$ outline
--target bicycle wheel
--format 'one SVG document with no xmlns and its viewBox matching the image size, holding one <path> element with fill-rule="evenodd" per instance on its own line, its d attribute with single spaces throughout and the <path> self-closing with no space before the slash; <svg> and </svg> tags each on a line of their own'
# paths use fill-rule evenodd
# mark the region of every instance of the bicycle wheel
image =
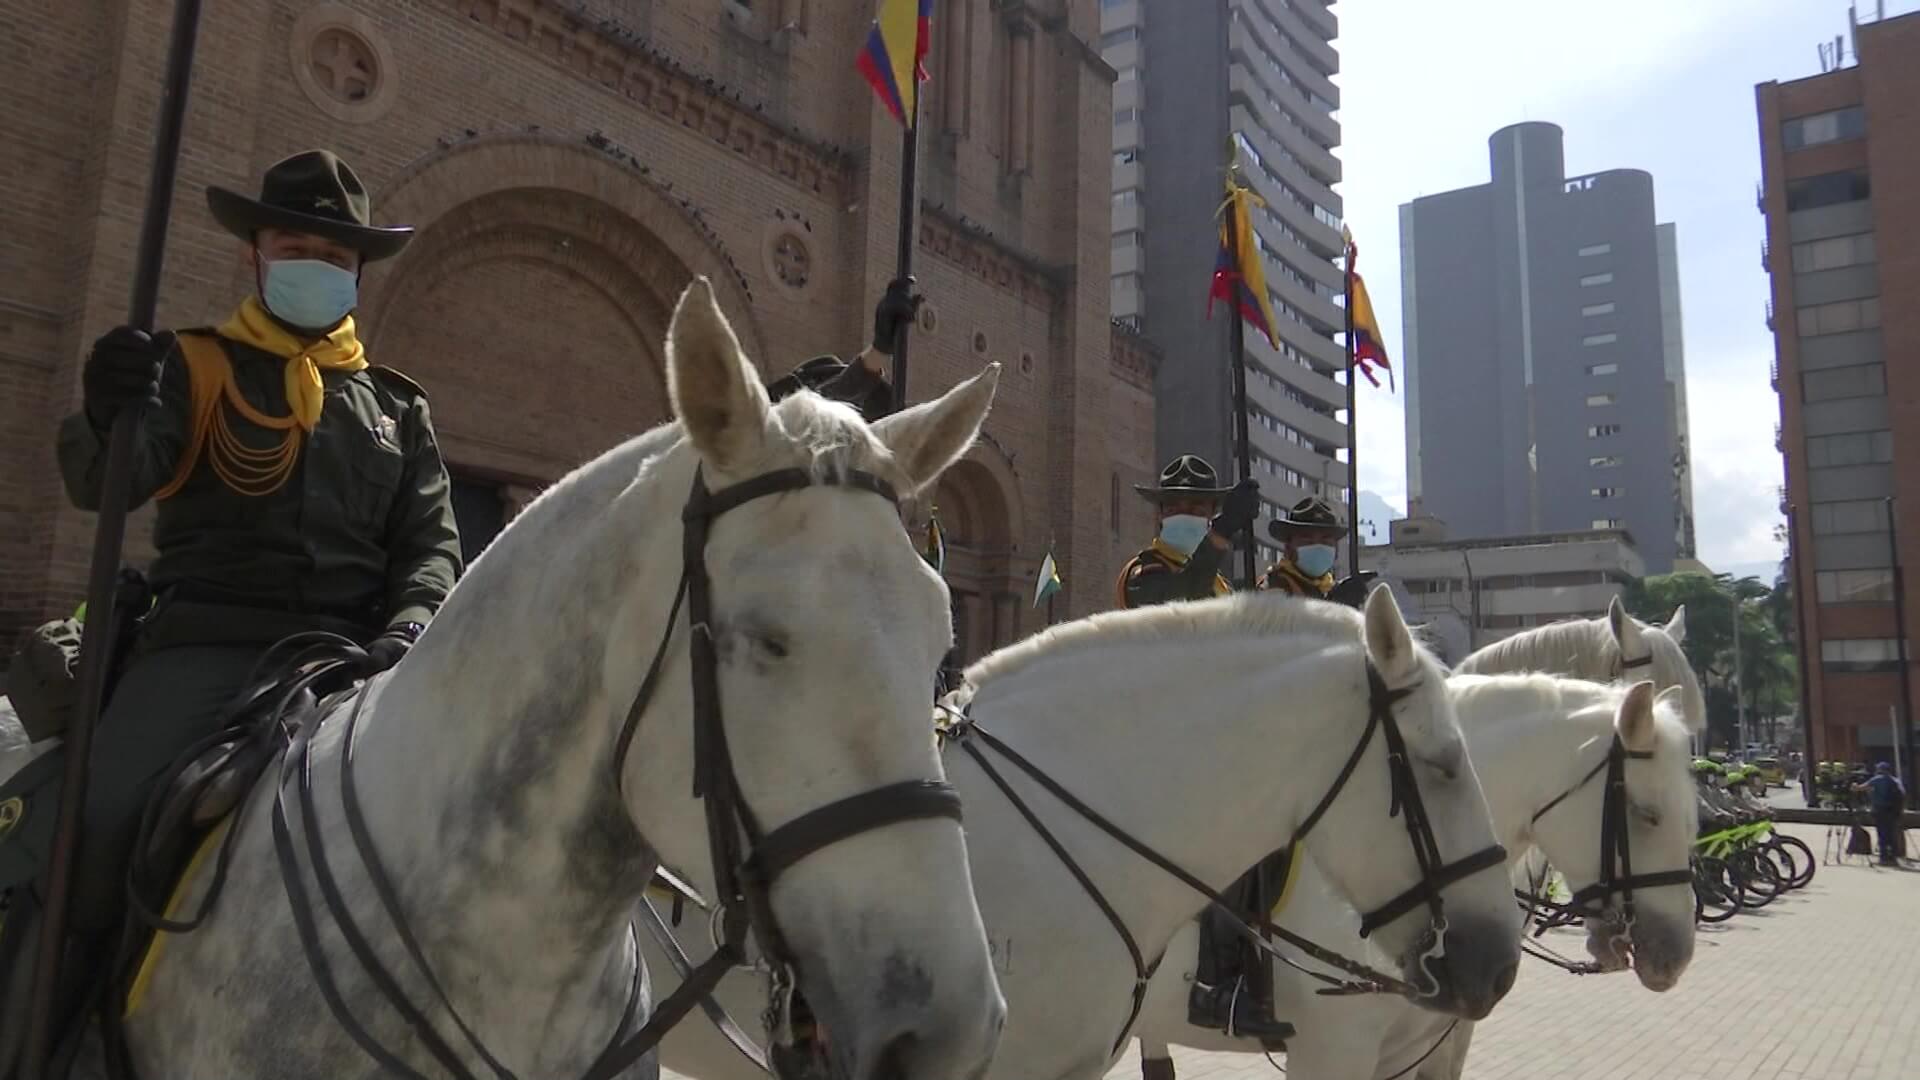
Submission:
<svg viewBox="0 0 1920 1080">
<path fill-rule="evenodd" d="M 1715 857 L 1698 857 L 1693 861 L 1694 887 L 1702 921 L 1709 923 L 1723 922 L 1739 912 L 1743 906 L 1738 889 L 1733 886 L 1730 873 L 1725 863 Z"/>
<path fill-rule="evenodd" d="M 1741 893 L 1746 899 L 1746 906 L 1757 909 L 1766 905 L 1778 896 L 1784 887 L 1776 869 L 1770 861 L 1760 856 L 1755 848 L 1746 848 L 1737 853 L 1729 864 L 1729 868 Z"/>
<path fill-rule="evenodd" d="M 1771 842 L 1787 855 L 1794 865 L 1794 871 L 1788 884 L 1788 888 L 1797 889 L 1804 888 L 1813 878 L 1819 862 L 1814 856 L 1809 845 L 1797 837 L 1775 834 Z"/>
<path fill-rule="evenodd" d="M 1797 875 L 1798 867 L 1791 852 L 1783 846 L 1770 839 L 1761 843 L 1757 850 L 1757 857 L 1770 865 L 1781 882 L 1783 891 L 1794 889 L 1793 881 Z"/>
</svg>

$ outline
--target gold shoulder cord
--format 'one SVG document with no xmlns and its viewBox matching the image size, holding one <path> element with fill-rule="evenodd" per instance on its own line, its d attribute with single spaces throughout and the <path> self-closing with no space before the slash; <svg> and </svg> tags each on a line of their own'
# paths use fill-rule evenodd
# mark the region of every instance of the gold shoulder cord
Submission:
<svg viewBox="0 0 1920 1080">
<path fill-rule="evenodd" d="M 189 440 L 170 482 L 154 495 L 156 499 L 170 498 L 182 489 L 204 453 L 215 473 L 228 488 L 241 496 L 258 497 L 274 494 L 284 486 L 297 463 L 305 434 L 294 416 L 269 417 L 255 409 L 237 389 L 229 356 L 216 339 L 206 335 L 184 334 L 176 336 L 177 347 L 188 365 L 191 387 Z M 277 445 L 260 450 L 249 446 L 233 431 L 223 401 L 248 422 L 267 430 L 283 432 Z"/>
</svg>

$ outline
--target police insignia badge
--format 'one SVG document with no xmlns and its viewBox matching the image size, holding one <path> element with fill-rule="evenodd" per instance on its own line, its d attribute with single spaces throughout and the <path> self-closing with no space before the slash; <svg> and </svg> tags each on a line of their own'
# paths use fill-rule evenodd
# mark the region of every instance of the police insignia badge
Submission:
<svg viewBox="0 0 1920 1080">
<path fill-rule="evenodd" d="M 384 445 L 396 451 L 400 449 L 396 422 L 391 416 L 381 415 L 375 422 L 372 429 L 376 439 Z"/>
</svg>

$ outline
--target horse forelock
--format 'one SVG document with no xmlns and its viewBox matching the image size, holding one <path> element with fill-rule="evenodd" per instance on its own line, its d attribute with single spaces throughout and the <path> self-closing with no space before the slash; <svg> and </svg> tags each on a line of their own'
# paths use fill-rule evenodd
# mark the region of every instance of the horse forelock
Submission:
<svg viewBox="0 0 1920 1080">
<path fill-rule="evenodd" d="M 1342 605 L 1303 600 L 1282 594 L 1261 592 L 1236 594 L 1221 598 L 1104 612 L 1056 626 L 978 660 L 965 671 L 966 680 L 976 686 L 1011 676 L 1043 663 L 1095 649 L 1125 644 L 1200 643 L 1236 638 L 1302 638 L 1303 650 L 1360 640 L 1363 625 L 1358 613 Z"/>
</svg>

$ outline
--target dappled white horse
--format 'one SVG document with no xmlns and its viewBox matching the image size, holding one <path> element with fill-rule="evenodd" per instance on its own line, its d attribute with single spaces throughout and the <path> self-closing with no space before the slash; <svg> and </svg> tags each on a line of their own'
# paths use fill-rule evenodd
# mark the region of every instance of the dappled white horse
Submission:
<svg viewBox="0 0 1920 1080">
<path fill-rule="evenodd" d="M 1656 697 L 1647 681 L 1628 688 L 1550 676 L 1461 676 L 1448 680 L 1451 696 L 1510 864 L 1517 867 L 1537 844 L 1577 891 L 1616 875 L 1603 868 L 1603 805 L 1616 736 L 1624 784 L 1627 849 L 1634 875 L 1685 868 L 1695 830 L 1688 736 L 1675 689 Z M 1276 1015 L 1298 1029 L 1288 1042 L 1287 1075 L 1294 1080 L 1384 1080 L 1419 1065 L 1419 1076 L 1446 1075 L 1449 1058 L 1435 1047 L 1453 1027 L 1452 1021 L 1389 996 L 1320 996 L 1317 983 L 1280 964 L 1276 969 Z M 1173 940 L 1168 962 L 1153 980 L 1141 1025 L 1143 1069 L 1149 1080 L 1164 1080 L 1175 1075 L 1166 1044 L 1261 1053 L 1259 1042 L 1189 1026 L 1186 1013 L 1198 928 L 1187 927 Z M 1642 983 L 1655 990 L 1670 989 L 1690 961 L 1693 943 L 1693 897 L 1690 882 L 1633 891 L 1632 959 Z M 1363 954 L 1353 909 L 1338 899 L 1317 866 L 1319 847 L 1312 843 L 1281 918 L 1288 927 L 1351 954 Z M 1517 908 L 1509 923 L 1516 944 L 1527 929 Z M 1594 901 L 1618 907 L 1618 893 Z"/>
<path fill-rule="evenodd" d="M 1370 725 L 1369 665 L 1401 699 L 1390 705 L 1444 861 L 1486 852 L 1493 839 L 1475 775 L 1449 706 L 1443 669 L 1412 641 L 1389 592 L 1372 595 L 1363 616 L 1341 606 L 1260 594 L 1102 614 L 1060 626 L 988 656 L 968 670 L 971 720 L 1126 832 L 1218 890 L 1285 843 L 1336 781 Z M 1009 1006 L 1009 1026 L 988 1076 L 1008 1080 L 1091 1080 L 1102 1075 L 1123 1047 L 1134 1005 L 1136 972 L 1121 939 L 1082 887 L 965 747 L 948 747 L 946 770 L 966 800 L 973 876 Z M 1442 889 L 1447 929 L 1438 942 L 1420 905 L 1373 935 L 1388 967 L 1423 985 L 1422 1005 L 1457 1015 L 1484 1015 L 1511 984 L 1518 956 L 1513 901 L 1504 866 L 1493 865 Z M 1113 908 L 1148 962 L 1202 909 L 1202 898 L 1071 810 L 997 749 L 975 743 L 983 757 L 1059 841 Z M 1361 909 L 1376 910 L 1421 880 L 1403 818 L 1387 816 L 1393 800 L 1381 732 L 1374 737 L 1312 835 L 1337 895 Z M 700 1080 L 746 1080 L 754 1069 L 705 1024 L 691 1022 L 668 1035 L 662 1064 Z M 730 977 L 718 995 L 755 1036 L 758 987 L 743 974 Z M 698 931 L 680 937 L 697 956 L 707 948 Z"/>
<path fill-rule="evenodd" d="M 647 1006 L 628 920 L 658 859 L 710 880 L 708 833 L 694 785 L 695 635 L 712 657 L 718 716 L 741 803 L 769 832 L 824 805 L 893 784 L 940 781 L 943 767 L 925 727 L 929 682 L 951 640 L 946 592 L 909 539 L 890 500 L 850 482 L 867 473 L 904 495 L 925 488 L 971 444 L 994 394 L 994 371 L 870 428 L 849 408 L 803 393 L 773 406 L 702 278 L 681 297 L 667 339 L 669 386 L 678 423 L 653 430 L 583 467 L 540 497 L 478 559 L 403 664 L 369 684 L 351 745 L 347 708 L 336 708 L 310 746 L 316 821 L 289 810 L 293 837 L 315 829 L 351 913 L 380 961 L 456 1060 L 436 1062 L 420 1027 L 405 1023 L 337 937 L 337 912 L 317 900 L 313 844 L 295 843 L 299 881 L 320 922 L 318 948 L 351 1014 L 405 1067 L 428 1076 L 579 1078 Z M 930 817 L 876 827 L 812 851 L 773 882 L 768 905 L 808 998 L 834 1025 L 837 1074 L 850 1080 L 976 1077 L 992 1053 L 1004 1014 L 956 822 Z M 392 1075 L 352 1041 L 320 998 L 276 861 L 274 784 L 265 782 L 239 814 L 235 862 L 212 919 L 196 933 L 167 937 L 128 1026 L 136 1068 L 145 1077 L 369 1078 Z M 342 771 L 348 761 L 373 847 L 425 956 L 420 966 L 403 950 L 342 821 Z M 716 498 L 753 479 L 786 481 L 713 517 L 704 548 L 683 552 L 682 514 L 699 475 Z M 685 556 L 711 573 L 711 610 L 697 626 L 671 616 Z M 628 743 L 622 730 L 662 638 L 665 664 Z M 183 896 L 190 909 L 205 885 L 200 873 Z"/>
</svg>

